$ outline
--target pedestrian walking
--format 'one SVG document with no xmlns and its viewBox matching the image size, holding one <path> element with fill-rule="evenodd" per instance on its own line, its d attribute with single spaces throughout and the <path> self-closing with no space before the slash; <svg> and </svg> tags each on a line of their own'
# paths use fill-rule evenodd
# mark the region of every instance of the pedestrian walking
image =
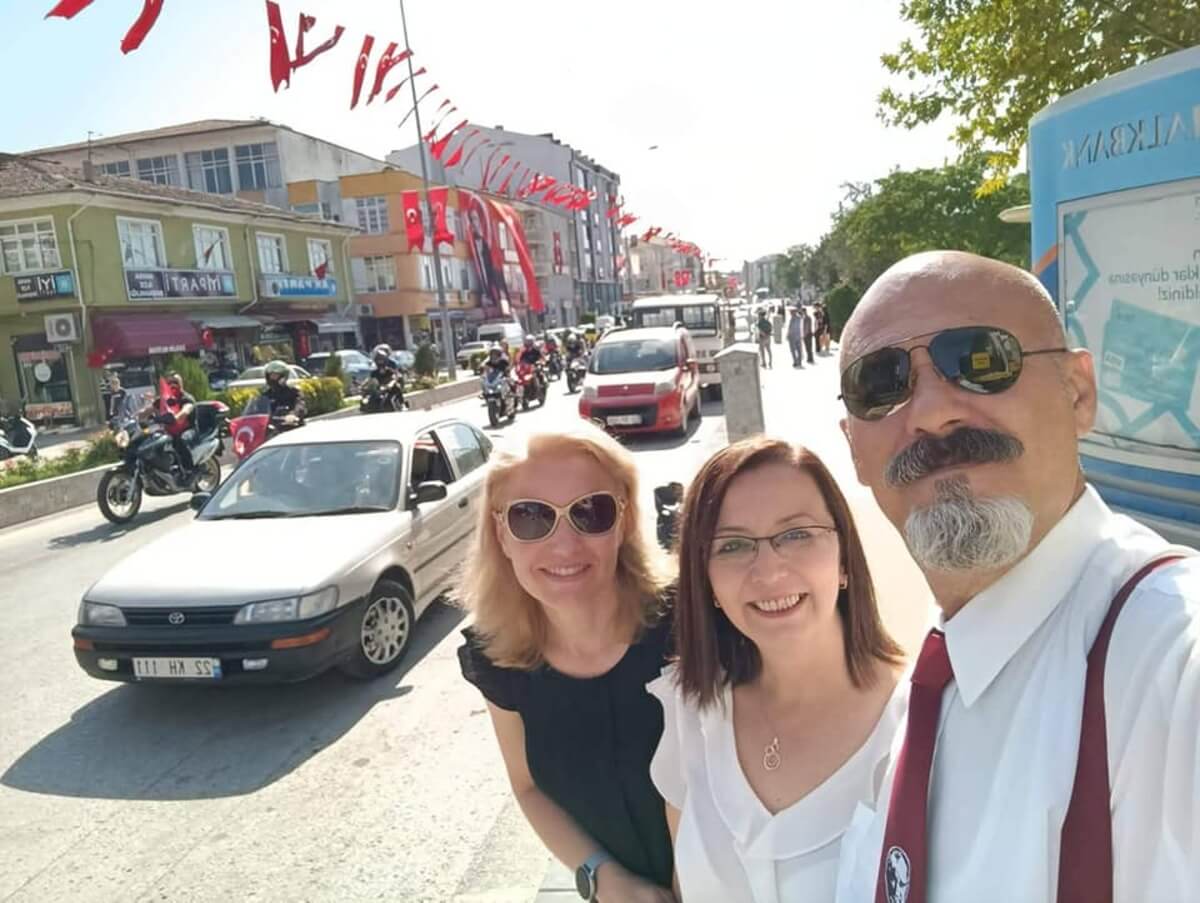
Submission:
<svg viewBox="0 0 1200 903">
<path fill-rule="evenodd" d="M 771 350 L 772 325 L 764 309 L 759 309 L 756 326 L 758 337 L 760 364 L 763 368 L 773 367 L 772 348 Z"/>
<path fill-rule="evenodd" d="M 814 347 L 814 327 L 813 320 L 807 308 L 802 308 L 802 331 L 804 347 L 808 364 L 814 364 L 813 345 Z"/>
<path fill-rule="evenodd" d="M 841 388 L 848 415 L 845 426 L 859 477 L 904 537 L 941 610 L 916 662 L 902 748 L 884 780 L 877 812 L 862 811 L 843 839 L 838 898 L 844 901 L 1114 901 L 1196 901 L 1200 880 L 1200 558 L 1108 507 L 1080 470 L 1078 439 L 1094 427 L 1098 398 L 1093 358 L 1086 350 L 1069 350 L 1057 309 L 1037 278 L 1013 266 L 960 252 L 930 252 L 898 262 L 870 287 L 843 330 Z"/>
<path fill-rule="evenodd" d="M 839 840 L 860 804 L 875 805 L 878 773 L 886 767 L 893 738 L 903 719 L 907 690 L 899 678 L 900 650 L 881 623 L 866 558 L 846 500 L 827 469 L 810 451 L 777 439 L 756 436 L 721 450 L 702 467 L 685 498 L 680 539 L 680 579 L 676 608 L 677 661 L 647 687 L 664 706 L 664 732 L 650 769 L 656 786 L 665 798 L 677 856 L 675 865 L 680 899 L 689 902 L 833 900 Z"/>
<path fill-rule="evenodd" d="M 828 356 L 831 352 L 831 328 L 828 310 L 824 304 L 820 304 L 815 307 L 820 316 L 818 332 L 819 340 L 819 346 L 823 355 Z"/>
<path fill-rule="evenodd" d="M 787 330 L 789 346 L 793 361 L 793 368 L 803 368 L 803 350 L 802 346 L 803 334 L 803 326 L 798 308 L 792 308 Z"/>
<path fill-rule="evenodd" d="M 456 598 L 476 616 L 458 653 L 463 674 L 484 695 L 516 801 L 547 849 L 576 873 L 576 883 L 592 899 L 672 903 L 672 851 L 663 801 L 650 779 L 649 765 L 662 731 L 661 710 L 644 688 L 663 668 L 671 620 L 662 596 L 671 576 L 659 549 L 645 534 L 638 516 L 639 480 L 633 455 L 600 429 L 583 420 L 558 433 L 540 433 L 493 455 L 483 487 L 479 521 Z"/>
</svg>

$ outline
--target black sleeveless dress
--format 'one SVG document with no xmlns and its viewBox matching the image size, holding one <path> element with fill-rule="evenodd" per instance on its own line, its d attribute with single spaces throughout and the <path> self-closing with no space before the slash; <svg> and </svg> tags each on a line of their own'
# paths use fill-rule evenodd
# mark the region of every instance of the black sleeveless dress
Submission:
<svg viewBox="0 0 1200 903">
<path fill-rule="evenodd" d="M 665 661 L 670 630 L 670 618 L 665 618 L 642 634 L 610 672 L 594 678 L 574 678 L 545 665 L 531 671 L 498 667 L 487 658 L 471 628 L 461 631 L 467 642 L 458 651 L 462 673 L 494 705 L 520 714 L 524 725 L 527 763 L 536 786 L 568 814 L 627 870 L 667 889 L 671 886 L 673 863 L 671 843 L 662 799 L 650 779 L 649 766 L 663 731 L 663 707 L 644 689 L 648 682 L 658 677 Z"/>
</svg>

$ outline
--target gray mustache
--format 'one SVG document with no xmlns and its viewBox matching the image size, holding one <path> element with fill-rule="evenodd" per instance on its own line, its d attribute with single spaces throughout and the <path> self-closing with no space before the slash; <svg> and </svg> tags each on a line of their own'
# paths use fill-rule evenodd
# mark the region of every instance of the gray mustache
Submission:
<svg viewBox="0 0 1200 903">
<path fill-rule="evenodd" d="M 1015 459 L 1024 453 L 1024 446 L 1017 438 L 995 431 L 963 427 L 943 437 L 926 437 L 919 439 L 890 461 L 885 472 L 886 482 L 893 487 L 906 486 L 940 469 L 967 464 L 1001 462 Z"/>
</svg>

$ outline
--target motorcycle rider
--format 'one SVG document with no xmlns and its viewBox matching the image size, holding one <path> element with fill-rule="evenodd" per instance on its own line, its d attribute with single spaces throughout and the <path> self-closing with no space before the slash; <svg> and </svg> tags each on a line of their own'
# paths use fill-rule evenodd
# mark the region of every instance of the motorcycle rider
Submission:
<svg viewBox="0 0 1200 903">
<path fill-rule="evenodd" d="M 564 343 L 566 360 L 568 364 L 574 359 L 582 356 L 587 352 L 583 341 L 580 337 L 578 333 L 573 330 L 568 333 Z"/>
<path fill-rule="evenodd" d="M 541 349 L 537 346 L 535 338 L 531 333 L 524 337 L 523 346 L 518 355 L 518 362 L 534 367 L 534 375 L 539 387 L 539 392 L 545 391 L 548 382 L 544 366 L 544 358 Z"/>
<path fill-rule="evenodd" d="M 287 364 L 279 360 L 273 360 L 265 366 L 265 386 L 262 395 L 271 401 L 271 419 L 280 419 L 285 427 L 301 426 L 306 416 L 306 404 L 302 394 L 296 387 L 288 385 L 290 370 Z"/>
<path fill-rule="evenodd" d="M 181 470 L 190 470 L 193 464 L 190 452 L 190 444 L 195 438 L 195 432 L 191 427 L 191 418 L 194 411 L 196 402 L 195 398 L 185 391 L 180 373 L 172 372 L 165 377 L 165 392 L 161 392 L 152 405 L 156 411 L 154 420 L 164 426 L 165 430 L 172 439 L 172 444 Z"/>
<path fill-rule="evenodd" d="M 488 350 L 488 355 L 483 367 L 485 380 L 498 375 L 508 380 L 511 363 L 500 344 L 492 344 Z"/>
<path fill-rule="evenodd" d="M 375 367 L 368 376 L 378 383 L 381 396 L 386 394 L 394 389 L 399 391 L 402 398 L 403 390 L 403 378 L 399 369 L 391 358 L 392 352 L 390 345 L 382 343 L 373 348 L 372 357 Z"/>
</svg>

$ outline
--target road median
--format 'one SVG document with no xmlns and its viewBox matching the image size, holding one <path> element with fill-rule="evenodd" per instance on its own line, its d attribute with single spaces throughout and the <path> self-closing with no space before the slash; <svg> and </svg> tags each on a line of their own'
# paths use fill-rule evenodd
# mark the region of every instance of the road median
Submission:
<svg viewBox="0 0 1200 903">
<path fill-rule="evenodd" d="M 109 464 L 100 467 L 0 490 L 0 529 L 12 526 L 74 508 L 94 503 L 98 486 L 103 473 L 114 465 Z M 407 398 L 412 410 L 426 410 L 471 396 L 479 391 L 479 378 L 461 380 L 431 389 L 412 393 Z M 334 418 L 356 414 L 358 410 L 352 407 L 311 419 Z M 223 466 L 230 467 L 235 463 L 231 451 L 222 460 Z"/>
</svg>

